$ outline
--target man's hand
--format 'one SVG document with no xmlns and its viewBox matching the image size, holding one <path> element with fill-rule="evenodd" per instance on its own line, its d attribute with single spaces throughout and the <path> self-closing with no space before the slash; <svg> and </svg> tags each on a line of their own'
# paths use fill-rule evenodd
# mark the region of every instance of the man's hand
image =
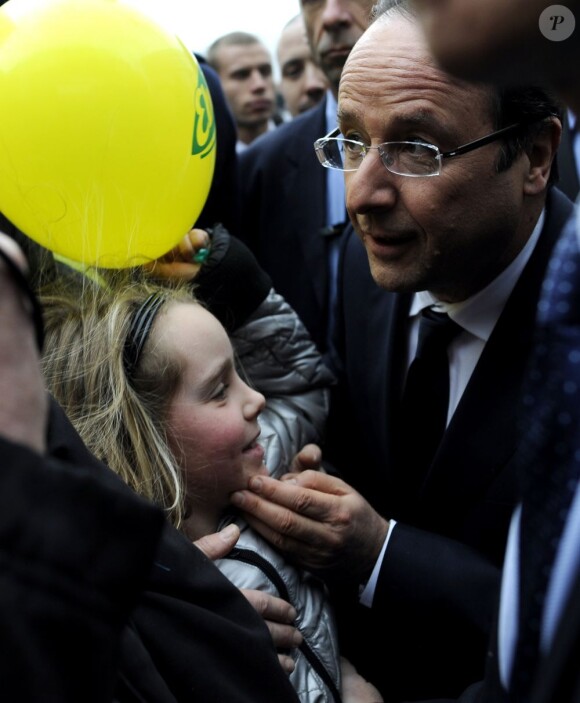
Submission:
<svg viewBox="0 0 580 703">
<path fill-rule="evenodd" d="M 321 470 L 322 454 L 320 447 L 315 444 L 306 444 L 294 457 L 291 465 L 288 470 L 293 473 L 299 473 L 306 470 Z"/>
<path fill-rule="evenodd" d="M 369 575 L 378 557 L 388 530 L 388 521 L 381 517 L 360 494 L 339 478 L 316 471 L 307 470 L 300 473 L 285 474 L 280 481 L 266 476 L 250 478 L 248 490 L 235 492 L 231 498 L 232 503 L 242 511 L 250 524 L 277 548 L 289 555 L 305 569 L 358 583 Z M 348 573 L 343 567 L 348 563 Z"/>
<path fill-rule="evenodd" d="M 277 650 L 280 663 L 285 672 L 289 674 L 293 672 L 295 667 L 294 661 L 287 651 L 300 645 L 303 639 L 302 635 L 293 624 L 297 614 L 293 606 L 283 600 L 262 591 L 247 589 L 240 589 L 253 607 L 263 618 L 269 630 Z"/>
<path fill-rule="evenodd" d="M 295 609 L 286 601 L 261 591 L 248 589 L 239 589 L 249 602 L 264 620 L 269 630 L 277 650 L 280 663 L 286 673 L 292 673 L 295 667 L 292 657 L 287 654 L 287 650 L 299 646 L 303 639 L 301 634 L 293 625 L 296 615 Z M 235 546 L 240 534 L 239 528 L 232 523 L 219 532 L 207 535 L 193 542 L 209 558 L 214 560 L 224 557 Z"/>
<path fill-rule="evenodd" d="M 193 542 L 207 557 L 213 561 L 225 557 L 235 545 L 240 535 L 240 530 L 236 525 L 230 524 L 224 528 L 219 532 L 206 535 Z"/>
</svg>

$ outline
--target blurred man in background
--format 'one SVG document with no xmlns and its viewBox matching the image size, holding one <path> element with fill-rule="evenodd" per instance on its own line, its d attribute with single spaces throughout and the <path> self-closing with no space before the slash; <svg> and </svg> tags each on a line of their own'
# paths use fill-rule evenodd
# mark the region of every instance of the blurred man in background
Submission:
<svg viewBox="0 0 580 703">
<path fill-rule="evenodd" d="M 235 120 L 238 134 L 237 151 L 242 151 L 258 136 L 275 127 L 274 116 L 276 111 L 274 83 L 272 73 L 272 60 L 269 52 L 256 36 L 243 32 L 233 32 L 216 39 L 207 50 L 207 62 L 216 70 L 220 78 L 225 95 Z"/>
<path fill-rule="evenodd" d="M 327 349 L 329 324 L 336 295 L 336 275 L 340 242 L 347 219 L 345 204 L 343 173 L 329 169 L 321 169 L 313 150 L 313 142 L 336 127 L 336 98 L 342 68 L 352 48 L 369 24 L 373 0 L 301 0 L 301 10 L 312 55 L 327 77 L 330 87 L 323 100 L 313 109 L 295 118 L 261 139 L 241 155 L 240 164 L 242 183 L 242 237 L 271 277 L 276 288 L 298 313 L 320 350 Z"/>
<path fill-rule="evenodd" d="M 325 75 L 320 68 L 314 61 L 306 36 L 306 31 L 302 15 L 297 15 L 286 24 L 280 36 L 277 49 L 277 56 L 281 77 L 279 88 L 283 98 L 285 107 L 292 118 L 318 104 L 323 98 L 329 87 L 329 83 Z"/>
</svg>

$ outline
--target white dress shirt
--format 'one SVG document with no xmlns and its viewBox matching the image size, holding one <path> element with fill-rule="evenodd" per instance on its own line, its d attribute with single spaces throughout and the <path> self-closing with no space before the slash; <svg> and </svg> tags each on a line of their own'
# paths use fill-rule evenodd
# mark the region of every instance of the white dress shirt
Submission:
<svg viewBox="0 0 580 703">
<path fill-rule="evenodd" d="M 338 169 L 325 169 L 327 181 L 327 206 L 326 210 L 327 214 L 326 221 L 327 226 L 331 227 L 337 224 L 344 222 L 346 217 L 345 196 L 344 173 Z M 326 134 L 337 128 L 337 102 L 332 92 L 327 90 L 326 107 Z"/>
<path fill-rule="evenodd" d="M 326 227 L 331 228 L 345 222 L 347 218 L 345 202 L 345 194 L 344 173 L 336 169 L 324 169 L 326 177 Z M 339 239 L 335 237 L 329 242 L 328 253 L 329 308 L 329 334 L 332 327 L 332 322 L 337 292 L 337 281 L 339 254 Z M 326 134 L 333 130 L 337 127 L 337 102 L 330 89 L 327 94 L 325 114 L 326 118 Z"/>
<path fill-rule="evenodd" d="M 545 219 L 545 213 L 543 210 L 528 241 L 511 264 L 486 287 L 468 299 L 459 303 L 445 303 L 439 301 L 427 291 L 422 291 L 415 294 L 409 312 L 410 319 L 408 367 L 414 357 L 417 345 L 420 314 L 424 308 L 431 306 L 439 312 L 444 312 L 462 328 L 462 332 L 450 343 L 448 350 L 450 365 L 450 392 L 447 424 L 454 413 L 482 352 L 499 318 L 508 299 L 531 255 L 538 241 Z M 387 536 L 370 578 L 360 595 L 360 602 L 364 605 L 371 607 L 377 580 L 392 532 L 397 522 L 391 519 Z"/>
</svg>

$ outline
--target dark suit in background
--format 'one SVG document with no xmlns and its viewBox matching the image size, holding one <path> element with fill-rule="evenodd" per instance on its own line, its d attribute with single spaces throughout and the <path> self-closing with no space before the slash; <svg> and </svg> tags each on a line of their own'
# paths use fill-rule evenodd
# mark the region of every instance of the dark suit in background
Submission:
<svg viewBox="0 0 580 703">
<path fill-rule="evenodd" d="M 535 687 L 531 694 L 530 703 L 579 703 L 580 697 L 580 572 L 571 591 L 570 596 L 563 614 L 552 646 L 549 655 L 541 661 L 538 669 Z"/>
<path fill-rule="evenodd" d="M 275 288 L 297 312 L 320 349 L 326 349 L 329 308 L 329 290 L 328 237 L 323 236 L 326 224 L 326 173 L 317 160 L 313 146 L 314 141 L 326 133 L 326 99 L 320 105 L 258 139 L 239 156 L 242 187 L 242 230 L 240 237 L 254 253 L 262 267 L 271 277 Z"/>
<path fill-rule="evenodd" d="M 516 479 L 512 461 L 517 445 L 515 415 L 523 372 L 533 336 L 537 299 L 551 249 L 573 205 L 560 193 L 551 191 L 543 232 L 487 343 L 449 425 L 422 487 L 408 500 L 401 495 L 400 469 L 393 464 L 397 438 L 396 406 L 401 394 L 407 354 L 407 327 L 411 295 L 386 292 L 371 278 L 366 251 L 354 233 L 349 236 L 341 259 L 335 361 L 340 380 L 325 451 L 345 480 L 362 493 L 384 517 L 400 521 L 393 531 L 380 574 L 372 610 L 359 605 L 342 624 L 343 651 L 373 683 L 397 698 L 398 691 L 413 692 L 418 700 L 437 690 L 448 697 L 457 696 L 466 685 L 481 678 L 488 637 L 498 594 L 499 576 L 509 523 L 516 496 Z M 379 646 L 370 644 L 368 635 L 381 621 L 384 635 Z"/>
<path fill-rule="evenodd" d="M 570 199 L 575 200 L 580 189 L 580 182 L 579 178 L 580 170 L 580 166 L 576 160 L 574 148 L 574 141 L 575 135 L 571 130 L 567 115 L 564 115 L 562 138 L 558 151 L 558 167 L 559 173 L 558 188 L 567 195 Z M 578 125 L 576 125 L 576 130 L 578 129 Z"/>
</svg>

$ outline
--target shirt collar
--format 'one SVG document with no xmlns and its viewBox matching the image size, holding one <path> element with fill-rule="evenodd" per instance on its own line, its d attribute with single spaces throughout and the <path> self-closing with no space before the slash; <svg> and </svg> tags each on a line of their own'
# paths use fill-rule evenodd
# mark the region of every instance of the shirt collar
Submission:
<svg viewBox="0 0 580 703">
<path fill-rule="evenodd" d="M 409 313 L 410 317 L 419 315 L 421 311 L 432 305 L 436 311 L 448 313 L 449 317 L 464 329 L 485 342 L 487 342 L 500 315 L 536 245 L 545 221 L 545 210 L 543 210 L 528 241 L 513 261 L 489 284 L 483 289 L 464 301 L 457 303 L 446 303 L 439 301 L 428 291 L 420 291 L 414 295 Z"/>
<path fill-rule="evenodd" d="M 337 127 L 337 101 L 334 96 L 332 92 L 328 89 L 326 96 L 326 106 L 325 110 L 326 122 L 326 133 L 329 133 Z"/>
</svg>

